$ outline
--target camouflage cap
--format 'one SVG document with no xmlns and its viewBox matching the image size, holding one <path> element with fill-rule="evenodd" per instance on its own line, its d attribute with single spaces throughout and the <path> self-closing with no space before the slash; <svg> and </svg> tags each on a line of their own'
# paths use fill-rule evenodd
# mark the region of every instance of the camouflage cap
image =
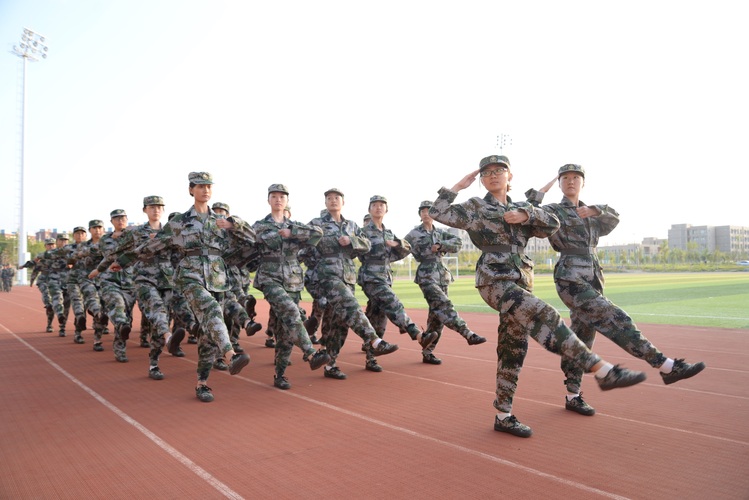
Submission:
<svg viewBox="0 0 749 500">
<path fill-rule="evenodd" d="M 273 192 L 278 192 L 283 193 L 288 195 L 289 191 L 286 185 L 282 184 L 271 184 L 268 188 L 268 194 L 272 193 Z"/>
<path fill-rule="evenodd" d="M 433 206 L 433 202 L 429 200 L 424 200 L 426 201 L 422 201 L 419 205 L 418 211 L 420 212 L 423 208 L 430 208 Z"/>
<path fill-rule="evenodd" d="M 230 208 L 228 204 L 221 202 L 216 202 L 210 207 L 214 210 L 219 209 L 225 210 L 228 213 L 230 213 Z"/>
<path fill-rule="evenodd" d="M 365 214 L 363 218 L 363 222 L 366 224 L 367 222 L 371 220 L 371 216 L 368 212 L 367 214 Z"/>
<path fill-rule="evenodd" d="M 110 212 L 110 218 L 120 217 L 123 216 L 127 216 L 127 215 L 124 209 L 116 209 Z"/>
<path fill-rule="evenodd" d="M 143 206 L 145 207 L 151 205 L 157 205 L 164 206 L 165 204 L 163 198 L 159 196 L 146 196 L 143 200 Z"/>
<path fill-rule="evenodd" d="M 70 239 L 67 233 L 59 233 L 57 236 L 57 240 L 68 240 Z"/>
<path fill-rule="evenodd" d="M 344 195 L 344 194 L 340 189 L 336 188 L 331 188 L 326 191 L 325 190 L 324 196 L 326 197 L 331 193 L 335 193 L 339 194 L 343 199 Z"/>
<path fill-rule="evenodd" d="M 81 226 L 77 226 L 73 229 L 73 233 L 79 232 L 79 231 L 83 232 L 87 232 L 87 229 Z"/>
<path fill-rule="evenodd" d="M 213 182 L 211 174 L 207 172 L 191 172 L 188 176 L 190 183 L 195 184 L 213 184 Z"/>
<path fill-rule="evenodd" d="M 571 172 L 575 172 L 580 174 L 584 179 L 585 175 L 585 169 L 580 165 L 574 164 L 566 164 L 559 168 L 558 175 L 559 179 L 564 173 Z"/>
<path fill-rule="evenodd" d="M 48 238 L 44 240 L 44 244 L 47 245 L 54 245 L 56 240 L 53 238 Z"/>
<path fill-rule="evenodd" d="M 93 228 L 94 227 L 104 227 L 103 221 L 102 220 L 94 219 L 95 220 L 90 220 L 88 224 L 89 229 Z"/>
<path fill-rule="evenodd" d="M 510 160 L 506 156 L 500 155 L 494 155 L 483 158 L 480 162 L 480 171 L 487 167 L 494 164 L 501 164 L 505 165 L 509 170 L 510 166 Z"/>
<path fill-rule="evenodd" d="M 370 198 L 369 202 L 370 206 L 373 202 L 382 202 L 386 204 L 387 204 L 387 198 L 383 196 L 379 195 L 375 195 L 371 197 Z"/>
</svg>

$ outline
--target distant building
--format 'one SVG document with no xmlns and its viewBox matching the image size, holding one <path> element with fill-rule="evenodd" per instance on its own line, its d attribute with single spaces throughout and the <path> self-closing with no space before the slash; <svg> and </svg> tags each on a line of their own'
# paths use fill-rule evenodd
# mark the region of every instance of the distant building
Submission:
<svg viewBox="0 0 749 500">
<path fill-rule="evenodd" d="M 668 231 L 668 249 L 693 250 L 710 253 L 717 251 L 728 254 L 746 254 L 749 250 L 749 227 L 737 226 L 692 226 L 688 224 L 675 224 Z M 694 248 L 689 248 L 691 243 Z"/>
<path fill-rule="evenodd" d="M 45 239 L 52 238 L 56 238 L 57 234 L 57 229 L 52 230 L 48 229 L 41 229 L 35 233 L 35 241 L 40 242 L 44 242 Z"/>
</svg>

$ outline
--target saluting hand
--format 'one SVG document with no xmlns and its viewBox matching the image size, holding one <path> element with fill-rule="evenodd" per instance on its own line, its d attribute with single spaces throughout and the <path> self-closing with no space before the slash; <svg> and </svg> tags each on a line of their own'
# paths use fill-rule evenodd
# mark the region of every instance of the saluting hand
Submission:
<svg viewBox="0 0 749 500">
<path fill-rule="evenodd" d="M 216 221 L 217 226 L 221 228 L 226 230 L 230 230 L 234 228 L 234 224 L 230 221 L 228 219 L 222 218 L 217 218 Z"/>
<path fill-rule="evenodd" d="M 291 230 L 287 228 L 277 231 L 281 238 L 289 238 L 291 235 Z"/>
<path fill-rule="evenodd" d="M 453 186 L 452 191 L 457 192 L 465 189 L 475 182 L 480 170 L 477 169 L 466 175 L 466 176 Z"/>
<path fill-rule="evenodd" d="M 351 242 L 350 238 L 347 236 L 344 235 L 340 237 L 339 236 L 338 241 L 339 245 L 343 247 L 348 246 Z"/>
<path fill-rule="evenodd" d="M 555 176 L 552 180 L 547 183 L 546 185 L 539 189 L 540 192 L 547 193 L 551 188 L 551 187 L 557 183 L 557 177 Z"/>
</svg>

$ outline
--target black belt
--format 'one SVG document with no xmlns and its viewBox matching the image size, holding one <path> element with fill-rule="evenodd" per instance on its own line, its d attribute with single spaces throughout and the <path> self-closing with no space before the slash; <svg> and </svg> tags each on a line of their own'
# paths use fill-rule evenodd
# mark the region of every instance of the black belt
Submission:
<svg viewBox="0 0 749 500">
<path fill-rule="evenodd" d="M 161 257 L 152 257 L 142 261 L 143 263 L 148 264 L 159 263 L 157 262 L 165 263 L 169 262 L 170 264 L 171 260 L 169 258 Z"/>
<path fill-rule="evenodd" d="M 262 256 L 260 260 L 265 263 L 280 263 L 286 260 L 283 256 Z"/>
<path fill-rule="evenodd" d="M 368 259 L 363 263 L 367 264 L 378 265 L 387 265 L 389 264 L 389 260 L 385 259 Z"/>
<path fill-rule="evenodd" d="M 191 257 L 194 256 L 207 256 L 209 255 L 220 256 L 221 252 L 219 250 L 202 248 L 200 249 L 193 249 L 185 251 L 185 256 Z"/>
<path fill-rule="evenodd" d="M 488 246 L 480 247 L 480 250 L 485 253 L 512 253 L 517 254 L 524 253 L 526 247 L 515 245 L 490 245 Z"/>
<path fill-rule="evenodd" d="M 343 253 L 341 252 L 333 252 L 329 253 L 321 253 L 321 257 L 323 258 L 342 257 L 343 257 Z"/>
<path fill-rule="evenodd" d="M 596 253 L 596 247 L 589 247 L 587 248 L 567 248 L 560 250 L 561 255 L 590 255 Z"/>
</svg>

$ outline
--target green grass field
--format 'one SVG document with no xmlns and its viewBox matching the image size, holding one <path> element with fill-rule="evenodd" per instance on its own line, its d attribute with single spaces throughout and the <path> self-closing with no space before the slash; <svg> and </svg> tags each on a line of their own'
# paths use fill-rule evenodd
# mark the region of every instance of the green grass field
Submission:
<svg viewBox="0 0 749 500">
<path fill-rule="evenodd" d="M 749 273 L 720 272 L 716 273 L 612 273 L 607 275 L 605 293 L 608 298 L 621 307 L 638 323 L 648 323 L 745 329 L 749 328 Z M 450 298 L 460 312 L 482 312 L 496 314 L 483 301 L 474 287 L 473 276 L 459 278 L 449 287 Z M 426 304 L 417 285 L 407 280 L 397 280 L 393 288 L 407 309 L 426 309 Z M 567 309 L 558 298 L 551 275 L 536 275 L 535 294 L 555 307 L 565 318 L 569 317 Z M 357 286 L 357 296 L 362 304 L 366 303 L 366 299 Z M 310 300 L 308 295 L 303 300 Z"/>
</svg>

